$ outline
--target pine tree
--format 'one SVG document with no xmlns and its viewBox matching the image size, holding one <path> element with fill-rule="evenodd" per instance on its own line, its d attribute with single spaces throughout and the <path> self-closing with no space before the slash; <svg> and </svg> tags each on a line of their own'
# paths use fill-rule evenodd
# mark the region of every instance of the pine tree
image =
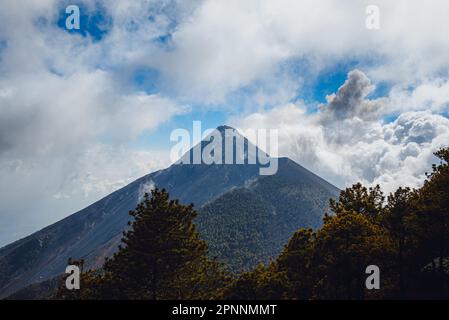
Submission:
<svg viewBox="0 0 449 320">
<path fill-rule="evenodd" d="M 413 274 L 419 273 L 419 266 L 417 269 L 413 263 L 417 245 L 416 233 L 419 226 L 416 219 L 416 214 L 414 206 L 414 201 L 417 193 L 409 188 L 400 188 L 388 196 L 384 214 L 382 216 L 381 223 L 387 229 L 393 244 L 395 253 L 394 261 L 392 261 L 397 276 L 398 298 L 406 298 L 408 289 L 414 285 Z"/>
<path fill-rule="evenodd" d="M 221 266 L 207 257 L 207 244 L 200 237 L 192 221 L 197 214 L 192 205 L 186 206 L 169 199 L 169 194 L 164 190 L 154 189 L 150 195 L 146 194 L 142 203 L 138 204 L 137 208 L 129 213 L 134 219 L 128 224 L 132 227 L 123 233 L 122 244 L 112 258 L 107 259 L 101 272 L 89 272 L 82 275 L 82 289 L 79 294 L 81 299 L 193 299 L 200 298 L 207 299 L 212 298 L 224 284 L 226 279 L 221 270 Z"/>
<path fill-rule="evenodd" d="M 449 247 L 448 243 L 449 239 L 449 149 L 442 149 L 434 154 L 441 160 L 439 164 L 432 166 L 432 172 L 427 175 L 427 179 L 422 188 L 418 190 L 418 195 L 415 204 L 418 223 L 420 227 L 417 233 L 419 241 L 418 255 L 420 267 L 430 271 L 430 275 L 422 281 L 426 285 L 426 289 L 431 291 L 432 296 L 440 298 L 449 296 L 449 269 L 447 266 L 449 263 Z"/>
<path fill-rule="evenodd" d="M 317 234 L 310 229 L 300 229 L 294 234 L 277 259 L 278 271 L 285 273 L 288 283 L 285 287 L 287 291 L 286 296 L 292 299 L 310 299 L 314 285 L 314 274 L 316 265 L 311 262 L 314 255 L 316 235 Z"/>
<path fill-rule="evenodd" d="M 341 212 L 346 212 L 353 211 L 367 216 L 371 218 L 377 218 L 383 209 L 384 197 L 379 185 L 368 188 L 364 187 L 361 183 L 357 183 L 341 192 L 338 201 L 330 198 L 330 207 L 333 212 L 337 214 Z"/>
<path fill-rule="evenodd" d="M 260 264 L 253 270 L 249 272 L 245 272 L 240 275 L 224 290 L 221 298 L 235 300 L 277 300 L 287 298 L 288 287 L 288 280 L 285 273 L 280 271 L 276 263 L 272 262 L 267 266 Z"/>
<path fill-rule="evenodd" d="M 368 293 L 365 287 L 366 269 L 367 265 L 377 265 L 381 270 L 385 270 L 385 263 L 391 255 L 391 244 L 388 237 L 382 228 L 371 220 L 369 216 L 353 211 L 347 211 L 328 218 L 321 230 L 317 231 L 315 248 L 312 260 L 315 274 L 315 285 L 312 298 L 319 299 L 365 299 Z"/>
</svg>

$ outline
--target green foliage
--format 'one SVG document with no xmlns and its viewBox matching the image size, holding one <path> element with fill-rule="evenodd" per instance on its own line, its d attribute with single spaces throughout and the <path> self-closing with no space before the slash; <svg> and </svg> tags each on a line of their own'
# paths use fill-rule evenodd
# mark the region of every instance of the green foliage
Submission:
<svg viewBox="0 0 449 320">
<path fill-rule="evenodd" d="M 206 242 L 200 239 L 199 235 L 192 221 L 197 214 L 192 205 L 185 206 L 169 199 L 168 193 L 163 190 L 154 189 L 149 197 L 147 193 L 144 199 L 130 215 L 134 218 L 130 230 L 125 232 L 122 241 L 123 245 L 113 257 L 106 260 L 101 273 L 90 271 L 84 274 L 81 283 L 80 298 L 91 299 L 182 299 L 213 298 L 224 283 L 225 279 L 220 267 L 217 263 L 208 259 Z"/>
<path fill-rule="evenodd" d="M 248 271 L 254 268 L 258 263 L 267 261 L 267 257 L 276 256 L 278 252 L 272 242 L 273 239 L 270 233 L 272 227 L 270 224 L 274 217 L 263 200 L 255 194 L 248 190 L 239 190 L 233 191 L 218 199 L 212 204 L 204 207 L 195 222 L 204 239 L 208 242 L 211 255 L 226 264 L 228 270 L 232 272 L 237 273 L 243 270 Z"/>
<path fill-rule="evenodd" d="M 272 259 L 279 255 L 285 245 L 298 228 L 319 228 L 322 224 L 322 218 L 328 208 L 328 199 L 338 195 L 336 188 L 289 160 L 280 158 L 281 164 L 278 171 L 275 175 L 262 177 L 242 188 L 236 188 L 215 199 L 203 207 L 195 221 L 202 238 L 208 242 L 210 255 L 226 265 L 228 270 L 236 274 L 253 269 L 260 263 L 266 264 Z"/>
<path fill-rule="evenodd" d="M 341 299 L 363 299 L 366 293 L 365 284 L 365 270 L 368 265 L 374 264 L 379 266 L 381 270 L 386 270 L 385 259 L 391 255 L 390 250 L 391 244 L 383 229 L 369 218 L 371 217 L 355 211 L 346 211 L 329 218 L 321 230 L 317 231 L 316 240 L 312 261 L 316 263 L 314 272 L 315 284 L 312 293 L 312 298 Z"/>
<path fill-rule="evenodd" d="M 447 261 L 449 258 L 449 186 L 449 149 L 442 149 L 434 154 L 441 160 L 440 165 L 433 165 L 432 170 L 422 188 L 418 190 L 414 203 L 416 218 L 416 234 L 418 247 L 415 259 L 421 264 L 428 264 L 423 268 L 426 273 L 421 282 L 428 294 L 434 297 L 447 297 L 449 294 L 449 287 L 448 274 L 449 270 Z"/>
<path fill-rule="evenodd" d="M 313 263 L 313 255 L 316 243 L 316 233 L 311 230 L 313 229 L 299 229 L 293 236 L 277 260 L 277 264 L 279 272 L 285 274 L 288 280 L 286 287 L 287 292 L 283 295 L 292 299 L 307 299 L 309 298 L 314 286 L 314 272 L 315 266 Z"/>
<path fill-rule="evenodd" d="M 330 206 L 332 211 L 337 214 L 343 212 L 353 211 L 373 218 L 377 217 L 382 212 L 384 197 L 379 185 L 373 187 L 367 188 L 358 183 L 343 191 L 341 193 L 338 201 L 331 199 L 330 202 Z"/>
<path fill-rule="evenodd" d="M 243 273 L 225 289 L 221 298 L 236 300 L 250 300 L 254 299 L 261 300 L 268 300 L 284 298 L 285 289 L 288 284 L 288 280 L 286 274 L 278 271 L 276 264 L 272 263 L 267 266 L 260 264 L 252 271 Z"/>
<path fill-rule="evenodd" d="M 442 149 L 435 154 L 441 159 L 440 165 L 434 165 L 422 188 L 415 190 L 400 188 L 385 199 L 379 186 L 367 188 L 358 183 L 341 192 L 339 199 L 330 201 L 330 206 L 334 214 L 325 216 L 323 227 L 315 231 L 303 229 L 296 232 L 277 259 L 266 268 L 258 267 L 252 272 L 244 274 L 230 286 L 228 295 L 234 299 L 263 298 L 263 292 L 271 292 L 270 298 L 278 299 L 383 299 L 449 298 L 449 164 L 449 149 Z M 379 266 L 381 273 L 381 290 L 367 290 L 365 286 L 366 267 L 372 264 Z"/>
</svg>

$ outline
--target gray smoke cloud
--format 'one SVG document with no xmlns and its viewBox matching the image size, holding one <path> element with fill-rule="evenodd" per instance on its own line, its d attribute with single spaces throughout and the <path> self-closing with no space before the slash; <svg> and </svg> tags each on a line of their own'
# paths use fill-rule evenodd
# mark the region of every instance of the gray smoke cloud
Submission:
<svg viewBox="0 0 449 320">
<path fill-rule="evenodd" d="M 141 184 L 139 187 L 138 197 L 137 202 L 140 203 L 144 198 L 145 194 L 150 194 L 151 192 L 155 187 L 154 181 L 150 180 Z"/>
<path fill-rule="evenodd" d="M 357 69 L 348 72 L 348 77 L 344 84 L 339 88 L 337 93 L 327 96 L 328 105 L 321 105 L 322 117 L 323 122 L 358 117 L 364 120 L 375 120 L 383 110 L 387 101 L 385 98 L 373 99 L 367 99 L 368 95 L 372 93 L 375 89 L 375 87 L 367 76 L 361 71 Z"/>
</svg>

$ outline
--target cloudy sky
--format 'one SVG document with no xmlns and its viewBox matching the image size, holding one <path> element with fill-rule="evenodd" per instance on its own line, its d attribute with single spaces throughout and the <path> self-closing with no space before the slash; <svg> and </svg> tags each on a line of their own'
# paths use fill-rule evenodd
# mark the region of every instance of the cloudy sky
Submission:
<svg viewBox="0 0 449 320">
<path fill-rule="evenodd" d="M 2 0 L 0 22 L 0 246 L 27 235 L 80 209 L 145 174 L 169 165 L 170 133 L 175 128 L 191 129 L 193 120 L 201 120 L 205 129 L 225 123 L 240 128 L 279 128 L 280 155 L 288 156 L 341 188 L 359 180 L 369 185 L 380 183 L 387 193 L 400 185 L 419 186 L 434 159 L 431 152 L 449 143 L 449 2 L 442 0 L 417 1 L 413 0 L 348 1 L 328 0 L 217 0 L 205 1 L 183 0 L 99 0 L 81 1 L 31 0 Z M 79 5 L 81 12 L 81 29 L 69 31 L 65 27 L 65 8 L 71 4 Z M 366 29 L 366 7 L 375 4 L 380 10 L 380 30 Z"/>
</svg>

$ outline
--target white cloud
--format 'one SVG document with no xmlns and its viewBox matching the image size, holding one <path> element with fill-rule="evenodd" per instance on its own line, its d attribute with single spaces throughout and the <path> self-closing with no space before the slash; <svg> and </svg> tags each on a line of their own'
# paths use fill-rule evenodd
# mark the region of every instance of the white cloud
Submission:
<svg viewBox="0 0 449 320">
<path fill-rule="evenodd" d="M 4 232 L 0 243 L 5 243 L 42 227 L 82 208 L 139 177 L 169 164 L 168 152 L 153 150 L 142 151 L 128 146 L 142 133 L 152 130 L 175 114 L 179 114 L 183 109 L 169 99 L 139 92 L 133 93 L 121 92 L 105 71 L 97 71 L 89 73 L 80 73 L 64 78 L 51 74 L 40 73 L 35 76 L 13 77 L 1 82 L 7 93 L 0 97 L 0 188 L 2 192 L 0 204 L 0 222 L 17 233 Z"/>
<path fill-rule="evenodd" d="M 416 0 L 380 1 L 375 2 L 380 8 L 381 29 L 375 31 L 365 28 L 366 7 L 371 1 L 350 1 L 324 0 L 319 2 L 310 0 L 296 1 L 287 0 L 273 1 L 269 0 L 259 1 L 217 0 L 203 2 L 190 18 L 185 20 L 173 34 L 173 50 L 161 56 L 155 63 L 178 90 L 194 99 L 203 101 L 218 102 L 225 100 L 227 94 L 273 73 L 280 64 L 291 59 L 298 59 L 304 62 L 304 69 L 310 69 L 312 74 L 347 59 L 358 60 L 371 77 L 377 81 L 387 81 L 403 85 L 413 84 L 420 79 L 446 73 L 449 69 L 448 44 L 446 32 L 449 28 L 446 12 L 449 4 L 443 0 L 420 1 Z M 298 78 L 307 74 L 307 70 L 300 70 Z"/>
<path fill-rule="evenodd" d="M 391 104 L 390 102 L 389 112 L 401 112 L 411 110 L 429 110 L 438 113 L 444 112 L 449 110 L 449 80 L 440 78 L 436 78 L 436 79 L 424 81 L 416 86 L 411 90 L 399 85 L 393 88 L 390 94 Z"/>
<path fill-rule="evenodd" d="M 89 205 L 104 196 L 124 186 L 138 178 L 153 171 L 166 167 L 170 163 L 166 151 L 134 151 L 124 147 L 113 147 L 96 143 L 79 149 L 73 147 L 65 153 L 47 154 L 30 158 L 13 159 L 0 161 L 0 189 L 2 190 L 0 206 L 0 243 L 6 243 L 25 236 Z"/>
<path fill-rule="evenodd" d="M 301 102 L 278 107 L 264 113 L 252 114 L 243 119 L 233 119 L 236 126 L 242 129 L 255 128 L 279 128 L 279 152 L 281 156 L 288 156 L 342 188 L 358 181 L 370 185 L 381 184 L 385 191 L 390 192 L 401 186 L 417 187 L 421 185 L 435 158 L 432 152 L 449 145 L 449 119 L 440 115 L 433 114 L 429 111 L 411 111 L 402 113 L 396 120 L 390 123 L 384 123 L 381 113 L 372 110 L 377 117 L 363 117 L 367 105 L 376 105 L 380 110 L 385 104 L 375 104 L 364 97 L 369 82 L 363 81 L 364 85 L 356 86 L 351 80 L 356 73 L 358 78 L 366 80 L 360 71 L 349 73 L 349 78 L 336 94 L 340 102 L 345 101 L 345 92 L 351 87 L 352 93 L 344 104 L 335 104 L 335 98 L 322 108 L 320 112 L 313 114 L 307 114 L 305 105 Z M 329 113 L 332 108 L 345 108 L 345 116 L 329 117 Z M 387 98 L 381 101 L 391 103 Z"/>
<path fill-rule="evenodd" d="M 145 194 L 150 194 L 151 192 L 155 187 L 155 186 L 154 182 L 150 180 L 141 184 L 139 188 L 138 197 L 137 201 L 140 202 L 144 199 Z"/>
<path fill-rule="evenodd" d="M 129 85 L 123 87 L 120 72 L 116 72 L 112 65 L 107 68 L 100 67 L 105 61 L 104 46 L 86 37 L 71 35 L 51 24 L 57 15 L 58 6 L 56 1 L 23 2 L 7 1 L 2 3 L 0 14 L 0 40 L 7 44 L 0 50 L 0 188 L 2 192 L 0 199 L 0 246 L 56 221 L 82 208 L 139 177 L 169 164 L 168 152 L 153 150 L 142 150 L 130 146 L 141 134 L 152 131 L 175 115 L 183 113 L 188 110 L 172 99 L 157 93 L 153 94 L 138 91 Z"/>
</svg>

